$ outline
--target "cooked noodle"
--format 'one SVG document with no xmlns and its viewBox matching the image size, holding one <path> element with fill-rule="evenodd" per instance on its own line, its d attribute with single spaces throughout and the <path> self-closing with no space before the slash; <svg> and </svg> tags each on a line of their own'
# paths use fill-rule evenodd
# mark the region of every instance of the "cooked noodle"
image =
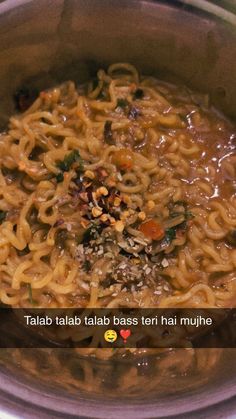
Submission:
<svg viewBox="0 0 236 419">
<path fill-rule="evenodd" d="M 135 68 L 128 64 L 114 64 L 105 72 L 100 69 L 96 80 L 77 88 L 71 80 L 51 90 L 42 92 L 28 110 L 12 117 L 9 122 L 8 130 L 0 135 L 0 281 L 0 301 L 13 307 L 150 307 L 222 307 L 234 305 L 236 276 L 236 217 L 234 127 L 208 104 L 207 98 L 186 88 L 165 83 L 153 78 L 140 76 Z"/>
</svg>

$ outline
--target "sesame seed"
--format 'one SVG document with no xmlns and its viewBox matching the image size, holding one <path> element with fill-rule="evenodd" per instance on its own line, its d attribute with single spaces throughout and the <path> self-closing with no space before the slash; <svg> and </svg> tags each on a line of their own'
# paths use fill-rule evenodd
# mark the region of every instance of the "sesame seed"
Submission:
<svg viewBox="0 0 236 419">
<path fill-rule="evenodd" d="M 164 258 L 161 263 L 162 266 L 165 267 L 169 266 L 169 263 L 167 259 L 165 258 Z"/>
<path fill-rule="evenodd" d="M 133 239 L 135 240 L 134 241 L 139 244 L 146 246 L 147 244 L 145 241 L 137 237 Z"/>
</svg>

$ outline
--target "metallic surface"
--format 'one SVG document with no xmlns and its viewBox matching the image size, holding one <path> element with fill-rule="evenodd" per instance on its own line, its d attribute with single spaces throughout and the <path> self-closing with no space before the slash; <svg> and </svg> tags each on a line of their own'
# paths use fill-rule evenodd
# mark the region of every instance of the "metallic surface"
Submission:
<svg viewBox="0 0 236 419">
<path fill-rule="evenodd" d="M 0 121 L 3 127 L 13 110 L 12 93 L 23 84 L 44 88 L 69 78 L 82 82 L 95 73 L 97 68 L 116 61 L 128 61 L 136 65 L 138 69 L 161 78 L 183 81 L 190 86 L 210 93 L 213 102 L 232 117 L 236 117 L 236 18 L 233 1 L 209 2 L 202 0 L 166 1 L 136 0 L 4 0 L 0 5 Z M 140 387 L 131 394 L 113 385 L 118 376 L 125 375 L 125 369 L 132 371 L 132 366 L 124 367 L 121 362 L 116 364 L 116 368 L 107 362 L 103 364 L 92 360 L 75 360 L 76 366 L 93 368 L 95 378 L 79 387 L 79 379 L 74 373 L 75 364 L 70 364 L 72 353 L 66 352 L 62 356 L 52 350 L 46 356 L 47 362 L 40 351 L 34 350 L 33 355 L 39 362 L 32 363 L 32 352 L 0 350 L 0 417 L 43 418 L 63 417 L 120 418 L 148 418 L 173 416 L 182 418 L 201 417 L 216 418 L 233 416 L 236 408 L 235 395 L 235 372 L 234 361 L 236 350 L 223 350 L 213 369 L 203 368 L 200 374 L 173 376 L 164 374 L 160 385 L 148 392 L 148 384 L 154 375 L 147 374 Z"/>
</svg>

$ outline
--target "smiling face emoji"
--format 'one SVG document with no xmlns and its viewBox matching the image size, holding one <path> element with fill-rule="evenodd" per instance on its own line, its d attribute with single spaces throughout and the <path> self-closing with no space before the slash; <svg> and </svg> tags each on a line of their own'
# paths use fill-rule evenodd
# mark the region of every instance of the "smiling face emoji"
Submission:
<svg viewBox="0 0 236 419">
<path fill-rule="evenodd" d="M 104 338 L 107 342 L 111 343 L 115 342 L 117 338 L 117 334 L 115 330 L 110 329 L 108 330 L 104 333 Z"/>
</svg>

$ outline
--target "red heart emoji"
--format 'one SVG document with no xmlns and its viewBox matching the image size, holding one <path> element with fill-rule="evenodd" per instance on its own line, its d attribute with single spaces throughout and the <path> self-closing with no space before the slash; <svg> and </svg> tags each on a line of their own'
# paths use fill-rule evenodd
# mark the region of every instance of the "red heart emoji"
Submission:
<svg viewBox="0 0 236 419">
<path fill-rule="evenodd" d="M 126 339 L 131 335 L 131 330 L 129 329 L 125 329 L 127 330 L 122 329 L 121 331 L 120 329 L 120 334 L 121 336 L 124 340 L 126 343 Z"/>
</svg>

